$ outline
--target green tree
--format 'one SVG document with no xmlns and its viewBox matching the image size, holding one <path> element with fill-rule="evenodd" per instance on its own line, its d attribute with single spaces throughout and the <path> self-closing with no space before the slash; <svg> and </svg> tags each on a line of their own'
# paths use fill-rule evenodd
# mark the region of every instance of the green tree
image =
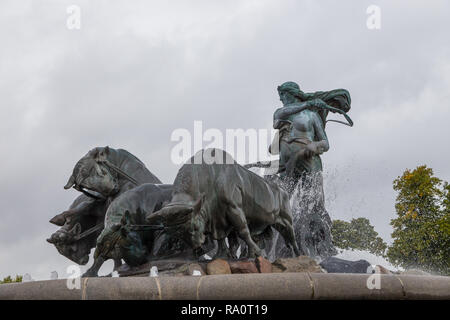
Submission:
<svg viewBox="0 0 450 320">
<path fill-rule="evenodd" d="M 0 284 L 11 283 L 18 282 L 22 282 L 22 276 L 20 275 L 16 275 L 15 279 L 12 279 L 11 276 L 8 276 L 6 277 L 2 280 L 0 280 Z"/>
<path fill-rule="evenodd" d="M 341 220 L 333 220 L 332 230 L 333 244 L 337 247 L 342 249 L 365 250 L 377 255 L 384 256 L 387 246 L 385 242 L 378 235 L 374 228 L 370 223 L 369 219 L 360 217 L 362 218 L 355 218 L 348 222 Z"/>
<path fill-rule="evenodd" d="M 398 192 L 395 207 L 398 216 L 390 221 L 394 230 L 392 234 L 393 242 L 386 253 L 389 261 L 395 265 L 407 268 L 419 268 L 431 272 L 435 272 L 450 275 L 450 186 L 433 175 L 433 170 L 424 165 L 412 170 L 406 170 L 403 175 L 394 180 L 393 189 Z"/>
</svg>

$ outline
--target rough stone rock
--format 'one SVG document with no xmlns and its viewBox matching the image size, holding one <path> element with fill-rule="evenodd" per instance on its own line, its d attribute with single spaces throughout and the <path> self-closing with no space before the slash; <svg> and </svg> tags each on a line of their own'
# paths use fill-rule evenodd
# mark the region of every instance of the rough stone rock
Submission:
<svg viewBox="0 0 450 320">
<path fill-rule="evenodd" d="M 376 265 L 376 267 L 379 271 L 380 274 L 392 274 L 392 272 L 386 268 L 380 265 Z"/>
<path fill-rule="evenodd" d="M 226 261 L 222 259 L 215 259 L 207 264 L 206 268 L 206 272 L 208 275 L 227 274 L 231 274 L 231 271 L 230 266 L 227 261 Z"/>
<path fill-rule="evenodd" d="M 367 273 L 367 270 L 370 265 L 369 261 L 364 260 L 352 261 L 342 259 L 334 257 L 329 257 L 320 262 L 320 266 L 324 269 L 329 273 Z"/>
<path fill-rule="evenodd" d="M 194 271 L 199 271 L 201 275 L 206 275 L 206 274 L 203 268 L 200 264 L 192 263 L 194 264 L 190 264 L 187 269 L 187 275 L 193 275 Z"/>
<path fill-rule="evenodd" d="M 193 275 L 194 270 L 195 270 L 199 271 L 201 275 L 205 275 L 206 274 L 204 270 L 200 264 L 196 263 L 186 263 L 174 269 L 162 271 L 163 272 L 159 272 L 159 275 L 168 276 L 186 276 Z"/>
<path fill-rule="evenodd" d="M 272 273 L 272 265 L 269 260 L 266 259 L 260 256 L 259 257 L 255 259 L 255 263 L 260 273 Z"/>
<path fill-rule="evenodd" d="M 258 269 L 254 261 L 244 260 L 239 260 L 237 261 L 229 261 L 229 264 L 231 269 L 231 273 L 236 274 L 255 273 L 259 273 Z"/>
<path fill-rule="evenodd" d="M 276 260 L 272 263 L 272 272 L 276 273 L 285 272 L 303 272 L 322 273 L 320 266 L 316 262 L 316 261 L 306 256 L 300 256 L 293 258 L 280 258 Z"/>
</svg>

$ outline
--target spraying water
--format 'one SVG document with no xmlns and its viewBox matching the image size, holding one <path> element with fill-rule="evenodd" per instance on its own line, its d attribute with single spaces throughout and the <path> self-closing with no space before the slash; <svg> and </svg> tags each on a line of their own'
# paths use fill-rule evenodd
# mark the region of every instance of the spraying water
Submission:
<svg viewBox="0 0 450 320">
<path fill-rule="evenodd" d="M 290 197 L 293 219 L 293 224 L 296 241 L 303 254 L 312 257 L 322 258 L 335 255 L 337 252 L 332 243 L 331 232 L 331 220 L 328 213 L 325 208 L 325 202 L 323 188 L 323 180 L 321 171 L 303 176 L 296 182 L 280 180 L 276 182 L 291 195 Z M 271 261 L 281 257 L 291 257 L 292 253 L 286 246 L 283 239 L 277 232 L 269 249 L 268 256 Z"/>
</svg>

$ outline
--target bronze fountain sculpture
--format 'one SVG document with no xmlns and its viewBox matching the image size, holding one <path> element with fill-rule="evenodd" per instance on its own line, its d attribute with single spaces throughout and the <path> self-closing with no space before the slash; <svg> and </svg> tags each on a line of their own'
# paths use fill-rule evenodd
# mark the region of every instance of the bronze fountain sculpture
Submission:
<svg viewBox="0 0 450 320">
<path fill-rule="evenodd" d="M 124 268 L 122 260 L 131 268 L 153 261 L 171 258 L 199 261 L 207 254 L 215 258 L 238 259 L 238 249 L 241 253 L 239 259 L 252 259 L 265 254 L 271 259 L 295 255 L 307 255 L 313 257 L 329 257 L 336 253 L 331 241 L 330 226 L 331 221 L 324 205 L 321 154 L 330 148 L 324 125 L 329 121 L 337 121 L 352 126 L 353 122 L 348 116 L 351 100 L 347 90 L 339 89 L 325 92 L 303 93 L 295 82 L 286 82 L 277 88 L 283 106 L 275 111 L 273 127 L 280 131 L 269 149 L 270 153 L 279 155 L 278 172 L 262 177 L 249 169 L 253 167 L 269 167 L 267 163 L 258 163 L 242 166 L 235 162 L 229 154 L 219 149 L 201 150 L 181 167 L 173 184 L 165 185 L 147 169 L 141 161 L 125 150 L 106 147 L 93 149 L 77 162 L 65 188 L 74 188 L 82 193 L 66 211 L 52 218 L 50 222 L 61 227 L 47 241 L 55 245 L 60 253 L 80 265 L 88 263 L 90 249 L 95 248 L 94 264 L 83 276 L 96 276 L 101 265 L 108 259 L 114 259 L 114 269 Z M 347 122 L 326 119 L 330 112 L 343 115 Z M 221 161 L 212 162 L 205 157 L 212 157 Z M 262 238 L 268 240 L 270 246 L 264 245 Z"/>
</svg>

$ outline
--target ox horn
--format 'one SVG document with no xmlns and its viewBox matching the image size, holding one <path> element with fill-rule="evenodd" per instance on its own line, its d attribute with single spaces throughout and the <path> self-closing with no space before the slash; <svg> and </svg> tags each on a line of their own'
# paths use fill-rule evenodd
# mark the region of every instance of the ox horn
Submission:
<svg viewBox="0 0 450 320">
<path fill-rule="evenodd" d="M 69 179 L 67 183 L 64 187 L 64 189 L 70 189 L 75 183 L 75 177 L 72 175 L 74 174 L 72 174 Z"/>
<path fill-rule="evenodd" d="M 58 226 L 63 226 L 66 221 L 66 219 L 64 213 L 62 213 L 53 217 L 49 222 Z"/>
</svg>

